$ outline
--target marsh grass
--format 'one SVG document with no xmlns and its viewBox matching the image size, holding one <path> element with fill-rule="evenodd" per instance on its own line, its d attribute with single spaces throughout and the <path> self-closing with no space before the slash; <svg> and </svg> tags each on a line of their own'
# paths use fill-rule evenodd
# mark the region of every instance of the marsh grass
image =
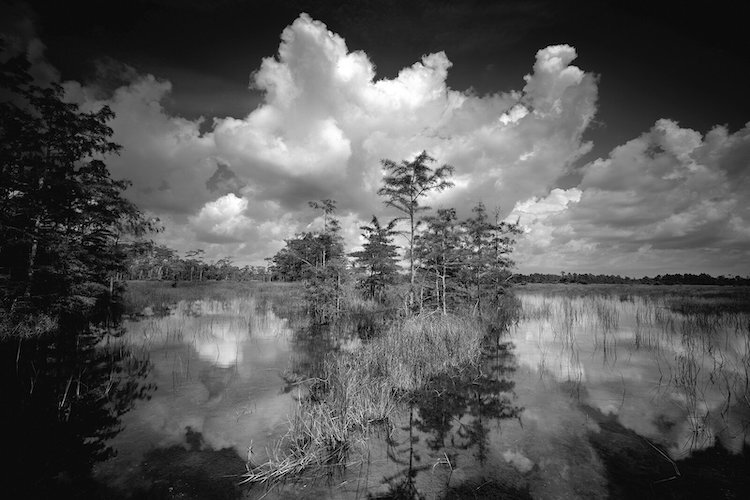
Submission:
<svg viewBox="0 0 750 500">
<path fill-rule="evenodd" d="M 588 341 L 606 362 L 617 361 L 617 353 L 624 350 L 648 350 L 659 367 L 659 380 L 655 381 L 654 394 L 666 397 L 684 413 L 688 439 L 677 445 L 681 453 L 706 446 L 720 435 L 725 442 L 743 442 L 748 429 L 739 416 L 750 414 L 750 304 L 748 287 L 638 287 L 643 294 L 627 293 L 628 286 L 592 287 L 583 286 L 565 287 L 556 286 L 542 293 L 522 294 L 522 319 L 543 334 L 547 331 L 560 345 L 562 356 L 572 356 L 576 367 L 581 346 Z"/>
<path fill-rule="evenodd" d="M 178 282 L 174 287 L 171 281 L 128 281 L 123 296 L 125 314 L 140 315 L 147 308 L 151 308 L 155 313 L 165 312 L 181 301 L 211 300 L 225 302 L 238 298 L 246 298 L 251 295 L 260 303 L 273 302 L 277 314 L 285 317 L 304 312 L 303 288 L 297 283 L 209 281 Z"/>
<path fill-rule="evenodd" d="M 336 409 L 326 404 L 309 405 L 300 401 L 300 407 L 289 420 L 289 428 L 286 434 L 268 453 L 268 461 L 256 466 L 249 462 L 240 484 L 253 483 L 265 483 L 274 484 L 292 477 L 298 478 L 312 471 L 315 476 L 323 475 L 346 466 L 349 450 L 355 445 L 351 436 L 351 431 L 348 427 L 348 422 L 336 413 Z"/>
<path fill-rule="evenodd" d="M 385 377 L 393 387 L 405 391 L 411 391 L 420 388 L 434 375 L 463 367 L 477 361 L 481 352 L 481 343 L 484 331 L 476 318 L 451 315 L 423 314 L 408 318 L 390 327 L 383 335 L 364 347 L 359 354 L 358 364 L 373 374 Z"/>
<path fill-rule="evenodd" d="M 0 342 L 15 339 L 26 339 L 42 337 L 58 330 L 58 318 L 41 312 L 25 315 L 20 318 L 15 318 L 0 309 Z"/>
<path fill-rule="evenodd" d="M 423 314 L 392 323 L 382 334 L 351 353 L 342 352 L 331 355 L 325 360 L 323 376 L 309 381 L 309 396 L 299 401 L 290 420 L 289 431 L 268 454 L 268 461 L 259 465 L 249 465 L 243 483 L 271 483 L 310 473 L 314 477 L 331 471 L 332 467 L 343 467 L 363 462 L 370 433 L 376 428 L 391 430 L 393 413 L 400 409 L 411 391 L 421 388 L 435 375 L 469 367 L 479 361 L 483 331 L 478 319 L 451 315 Z"/>
<path fill-rule="evenodd" d="M 737 290 L 738 296 L 732 296 L 711 290 L 695 291 L 690 295 L 677 295 L 675 291 L 659 293 L 653 292 L 641 296 L 629 294 L 626 301 L 611 288 L 606 296 L 592 293 L 580 293 L 580 288 L 573 288 L 570 295 L 562 295 L 557 288 L 552 288 L 550 294 L 524 296 L 521 318 L 525 320 L 546 322 L 555 334 L 564 338 L 573 335 L 574 328 L 581 327 L 602 335 L 618 330 L 623 316 L 634 323 L 633 333 L 637 347 L 657 346 L 659 337 L 676 334 L 705 340 L 721 331 L 729 330 L 750 333 L 749 313 L 744 311 L 744 299 L 746 290 Z"/>
<path fill-rule="evenodd" d="M 343 336 L 355 334 L 362 339 L 369 339 L 376 336 L 381 332 L 399 316 L 400 310 L 390 304 L 381 304 L 372 300 L 363 299 L 358 295 L 354 294 L 345 297 L 342 303 L 342 312 L 334 323 L 329 326 L 329 330 L 335 335 Z"/>
<path fill-rule="evenodd" d="M 256 466 L 250 463 L 241 483 L 274 483 L 293 477 L 298 479 L 306 476 L 311 480 L 362 461 L 367 449 L 367 438 L 374 427 L 389 427 L 391 414 L 398 408 L 398 398 L 385 379 L 372 377 L 366 370 L 359 369 L 354 358 L 347 356 L 329 356 L 325 363 L 324 377 L 308 380 L 309 397 L 299 400 L 290 418 L 288 431 L 268 453 L 268 461 Z"/>
</svg>

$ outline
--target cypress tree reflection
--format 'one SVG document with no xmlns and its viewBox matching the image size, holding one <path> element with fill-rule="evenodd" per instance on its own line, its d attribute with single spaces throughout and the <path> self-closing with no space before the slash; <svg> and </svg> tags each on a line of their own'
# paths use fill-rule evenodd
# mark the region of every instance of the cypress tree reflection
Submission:
<svg viewBox="0 0 750 500">
<path fill-rule="evenodd" d="M 448 466 L 452 471 L 462 459 L 464 452 L 471 451 L 481 465 L 486 461 L 489 450 L 489 433 L 504 420 L 520 418 L 523 408 L 515 404 L 516 396 L 514 392 L 515 382 L 510 378 L 517 366 L 512 343 L 501 341 L 501 332 L 491 332 L 486 339 L 480 363 L 475 367 L 451 374 L 441 374 L 432 378 L 424 388 L 414 393 L 410 410 L 410 414 L 407 438 L 403 443 L 390 442 L 388 457 L 405 468 L 397 474 L 383 479 L 389 486 L 388 492 L 380 498 L 420 498 L 424 495 L 416 487 L 416 479 L 419 471 L 434 470 L 435 461 L 423 462 L 422 456 L 426 451 L 420 440 L 424 437 L 424 445 L 434 452 L 442 452 L 444 458 L 436 463 Z M 450 473 L 445 486 L 447 492 L 451 491 Z"/>
<path fill-rule="evenodd" d="M 431 434 L 431 438 L 427 439 L 427 444 L 434 450 L 444 449 L 448 443 L 452 447 L 466 450 L 476 447 L 476 457 L 482 464 L 486 458 L 489 426 L 504 419 L 517 418 L 524 409 L 514 404 L 514 381 L 508 378 L 516 368 L 516 362 L 510 342 L 501 342 L 498 336 L 493 335 L 486 340 L 480 364 L 474 369 L 470 369 L 453 376 L 442 374 L 432 379 L 425 388 L 417 393 L 415 400 L 418 410 L 414 425 L 421 432 Z"/>
<path fill-rule="evenodd" d="M 53 335 L 34 338 L 17 338 L 0 342 L 0 354 L 2 361 L 3 424 L 8 434 L 6 456 L 13 457 L 7 470 L 11 479 L 7 487 L 20 498 L 49 494 L 84 497 L 96 488 L 91 476 L 93 465 L 114 455 L 114 451 L 107 442 L 121 431 L 121 416 L 131 409 L 137 400 L 149 397 L 154 387 L 145 381 L 151 367 L 147 358 L 119 344 L 116 340 L 104 346 L 100 334 L 73 335 L 62 329 Z"/>
</svg>

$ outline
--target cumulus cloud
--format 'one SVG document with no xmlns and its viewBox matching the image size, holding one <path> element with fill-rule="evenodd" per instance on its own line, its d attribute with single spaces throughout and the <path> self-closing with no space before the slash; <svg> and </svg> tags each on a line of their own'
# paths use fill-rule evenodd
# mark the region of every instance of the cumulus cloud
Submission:
<svg viewBox="0 0 750 500">
<path fill-rule="evenodd" d="M 377 79 L 374 62 L 362 51 L 349 51 L 344 39 L 303 13 L 283 31 L 277 55 L 265 58 L 251 75 L 252 86 L 262 94 L 264 100 L 244 118 L 214 119 L 207 133 L 204 122 L 170 115 L 163 106 L 172 90 L 171 83 L 107 61 L 100 62 L 106 82 L 97 84 L 64 83 L 69 98 L 90 110 L 107 103 L 115 112 L 113 140 L 125 146 L 121 155 L 108 160 L 113 176 L 133 181 L 128 197 L 166 222 L 167 230 L 157 238 L 181 250 L 203 247 L 211 259 L 231 254 L 238 263 L 260 263 L 284 245 L 284 239 L 313 226 L 316 214 L 308 209 L 307 200 L 336 198 L 350 247 L 359 244 L 358 227 L 376 213 L 382 218 L 389 216 L 376 192 L 382 181 L 381 159 L 406 160 L 426 149 L 438 162 L 455 166 L 455 188 L 431 195 L 426 203 L 436 208 L 454 205 L 463 217 L 478 200 L 492 208 L 499 206 L 511 221 L 519 220 L 527 228 L 516 256 L 522 270 L 626 272 L 684 272 L 704 266 L 708 272 L 734 269 L 746 257 L 750 233 L 747 194 L 749 184 L 750 128 L 732 133 L 720 125 L 704 134 L 661 119 L 649 131 L 578 170 L 580 185 L 564 189 L 558 184 L 572 173 L 571 166 L 593 146 L 582 138 L 596 112 L 598 77 L 575 66 L 576 50 L 567 44 L 541 48 L 530 61 L 531 72 L 519 80 L 520 89 L 484 95 L 449 88 L 446 79 L 452 65 L 447 52 L 429 53 L 390 79 Z M 717 252 L 726 260 L 717 268 Z"/>
<path fill-rule="evenodd" d="M 250 229 L 251 221 L 244 213 L 248 205 L 248 200 L 230 193 L 204 205 L 196 216 L 189 217 L 189 221 L 198 236 L 202 241 L 218 243 L 231 242 L 242 242 L 245 230 Z"/>
<path fill-rule="evenodd" d="M 567 191 L 553 190 L 548 197 L 531 199 L 517 203 L 510 218 L 520 217 L 528 234 L 524 249 L 529 258 L 525 263 L 557 271 L 561 262 L 567 263 L 569 270 L 585 271 L 593 268 L 623 272 L 711 272 L 715 274 L 738 272 L 750 256 L 750 183 L 748 177 L 750 150 L 750 126 L 731 134 L 723 127 L 715 127 L 704 136 L 697 131 L 680 127 L 675 121 L 660 119 L 648 132 L 614 149 L 606 159 L 599 159 L 584 166 L 580 185 Z"/>
<path fill-rule="evenodd" d="M 100 88 L 69 82 L 66 87 L 71 98 L 92 107 L 109 104 L 116 113 L 114 140 L 125 146 L 122 154 L 108 163 L 114 176 L 134 181 L 128 194 L 136 203 L 177 227 L 170 230 L 180 246 L 189 242 L 189 232 L 215 256 L 237 251 L 236 260 L 260 262 L 283 245 L 283 240 L 306 228 L 315 216 L 307 207 L 307 200 L 326 198 L 338 199 L 340 216 L 353 225 L 346 242 L 358 244 L 358 227 L 375 213 L 384 215 L 382 200 L 375 194 L 382 180 L 381 158 L 409 159 L 425 149 L 441 163 L 451 163 L 456 169 L 455 188 L 427 200 L 433 206 L 456 206 L 460 214 L 468 215 L 470 206 L 481 200 L 489 206 L 501 206 L 508 210 L 517 202 L 533 196 L 545 196 L 574 161 L 591 148 L 581 137 L 596 110 L 597 78 L 572 65 L 576 51 L 563 44 L 540 50 L 521 90 L 482 96 L 449 88 L 445 82 L 452 64 L 444 51 L 426 55 L 391 79 L 377 79 L 374 63 L 362 51 L 349 51 L 343 38 L 329 31 L 324 24 L 303 14 L 282 32 L 278 55 L 264 59 L 252 76 L 252 85 L 263 93 L 264 101 L 245 118 L 215 119 L 211 132 L 201 133 L 201 122 L 168 115 L 162 104 L 171 90 L 171 84 L 156 77 L 122 71 L 129 81 L 104 98 Z"/>
<path fill-rule="evenodd" d="M 113 140 L 123 146 L 122 154 L 109 159 L 107 164 L 114 177 L 130 179 L 133 184 L 127 195 L 141 207 L 158 213 L 173 214 L 185 217 L 195 212 L 196 207 L 211 200 L 213 196 L 205 184 L 217 168 L 214 159 L 215 145 L 211 135 L 200 135 L 200 122 L 167 115 L 160 103 L 171 90 L 170 82 L 159 80 L 150 74 L 138 78 L 128 85 L 118 88 L 110 99 L 104 100 L 93 99 L 91 88 L 78 88 L 75 83 L 66 85 L 67 92 L 83 100 L 85 108 L 95 108 L 107 103 L 116 114 L 110 125 L 114 131 Z"/>
</svg>

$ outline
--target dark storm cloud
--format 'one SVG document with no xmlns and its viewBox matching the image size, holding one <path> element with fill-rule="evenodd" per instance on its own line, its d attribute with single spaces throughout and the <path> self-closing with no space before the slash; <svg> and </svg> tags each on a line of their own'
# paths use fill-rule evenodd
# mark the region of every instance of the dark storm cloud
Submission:
<svg viewBox="0 0 750 500">
<path fill-rule="evenodd" d="M 229 165 L 219 161 L 217 164 L 217 168 L 213 175 L 206 181 L 206 187 L 213 193 L 219 196 L 223 196 L 230 193 L 237 195 L 239 195 L 246 184 L 240 180 L 237 176 L 231 169 Z"/>
</svg>

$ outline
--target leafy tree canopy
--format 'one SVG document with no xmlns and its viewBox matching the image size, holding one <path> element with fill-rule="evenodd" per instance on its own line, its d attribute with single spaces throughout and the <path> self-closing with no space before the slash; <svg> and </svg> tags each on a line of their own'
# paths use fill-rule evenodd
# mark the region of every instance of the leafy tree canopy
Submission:
<svg viewBox="0 0 750 500">
<path fill-rule="evenodd" d="M 397 221 L 392 221 L 385 226 L 381 225 L 377 217 L 374 214 L 370 225 L 361 226 L 362 234 L 366 240 L 362 250 L 350 254 L 355 260 L 356 266 L 364 271 L 365 275 L 360 281 L 360 286 L 367 298 L 376 298 L 381 302 L 386 288 L 397 280 L 398 272 L 398 264 L 397 260 L 398 252 L 397 246 L 392 243 L 394 236 L 398 233 L 393 229 Z"/>
<path fill-rule="evenodd" d="M 426 196 L 431 191 L 441 191 L 454 185 L 448 178 L 455 171 L 451 165 L 443 165 L 433 170 L 429 165 L 436 160 L 423 151 L 411 162 L 403 160 L 400 164 L 386 158 L 381 162 L 386 172 L 383 181 L 383 186 L 378 190 L 378 194 L 384 197 L 386 206 L 394 208 L 403 214 L 401 218 L 409 221 L 409 229 L 406 235 L 409 243 L 407 255 L 409 262 L 410 285 L 409 302 L 413 304 L 416 273 L 414 247 L 418 223 L 418 213 L 430 208 L 420 204 L 420 199 Z"/>
<path fill-rule="evenodd" d="M 65 101 L 63 88 L 58 84 L 42 87 L 35 84 L 28 72 L 29 63 L 20 56 L 0 62 L 0 267 L 0 310 L 9 316 L 34 310 L 87 316 L 110 298 L 114 290 L 110 278 L 122 265 L 123 258 L 120 237 L 127 232 L 141 233 L 154 228 L 133 203 L 123 197 L 128 181 L 112 179 L 104 161 L 107 156 L 118 152 L 121 147 L 110 140 L 113 132 L 107 123 L 115 115 L 106 105 L 97 111 L 82 112 L 76 104 Z"/>
</svg>

